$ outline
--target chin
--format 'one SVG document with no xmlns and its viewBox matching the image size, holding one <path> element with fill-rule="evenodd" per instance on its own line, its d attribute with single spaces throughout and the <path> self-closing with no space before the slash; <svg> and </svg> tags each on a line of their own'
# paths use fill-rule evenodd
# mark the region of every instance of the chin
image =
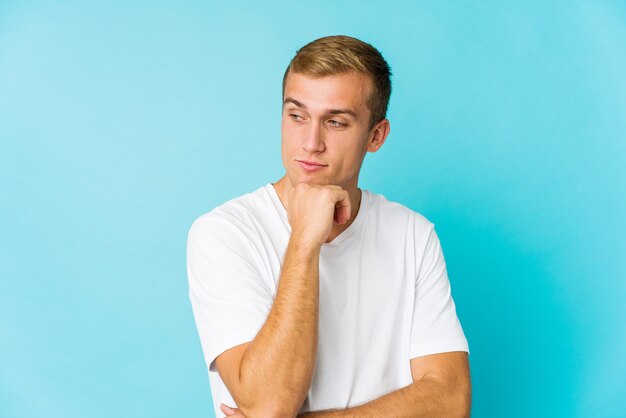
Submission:
<svg viewBox="0 0 626 418">
<path fill-rule="evenodd" d="M 304 176 L 299 176 L 295 177 L 289 176 L 290 181 L 292 185 L 303 183 L 322 186 L 331 185 L 335 184 L 330 179 L 314 176 L 316 175 L 306 175 Z"/>
</svg>

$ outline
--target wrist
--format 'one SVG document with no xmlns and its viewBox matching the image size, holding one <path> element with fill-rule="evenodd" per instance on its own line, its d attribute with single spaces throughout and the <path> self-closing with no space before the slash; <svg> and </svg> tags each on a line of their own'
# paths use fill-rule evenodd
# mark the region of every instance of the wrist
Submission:
<svg viewBox="0 0 626 418">
<path fill-rule="evenodd" d="M 319 254 L 323 242 L 313 239 L 305 234 L 298 231 L 292 231 L 289 242 L 289 246 L 299 254 L 303 256 Z"/>
</svg>

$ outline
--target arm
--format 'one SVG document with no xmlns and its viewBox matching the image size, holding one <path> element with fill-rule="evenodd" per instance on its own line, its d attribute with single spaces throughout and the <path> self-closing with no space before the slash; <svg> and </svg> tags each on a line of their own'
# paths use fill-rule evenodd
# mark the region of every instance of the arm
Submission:
<svg viewBox="0 0 626 418">
<path fill-rule="evenodd" d="M 339 206 L 338 222 L 345 222 L 350 213 L 349 199 L 346 192 L 338 188 L 302 186 L 294 188 L 289 197 L 288 213 L 292 231 L 285 255 L 276 296 L 265 323 L 252 341 L 226 351 L 217 357 L 215 364 L 221 377 L 236 401 L 239 410 L 247 417 L 295 416 L 305 399 L 310 385 L 316 360 L 318 324 L 319 294 L 319 255 L 321 247 L 331 230 L 335 208 Z"/>
<path fill-rule="evenodd" d="M 237 403 L 240 410 L 248 417 L 294 416 L 304 401 L 311 379 L 316 357 L 319 289 L 318 282 L 318 264 L 319 250 L 301 246 L 296 236 L 291 238 L 286 252 L 276 297 L 267 319 L 259 332 L 253 341 L 226 351 L 216 358 L 216 368 Z"/>
<path fill-rule="evenodd" d="M 414 381 L 411 385 L 393 392 L 360 406 L 343 410 L 334 410 L 313 412 L 301 415 L 302 418 L 333 417 L 370 417 L 374 416 L 383 417 L 469 417 L 471 405 L 471 386 L 468 361 L 466 352 L 450 352 L 411 359 L 411 370 Z"/>
<path fill-rule="evenodd" d="M 457 342 L 446 347 L 454 347 L 454 351 L 430 355 L 420 355 L 420 345 L 429 340 L 444 339 L 459 339 L 463 336 L 453 303 L 443 255 L 437 235 L 432 228 L 425 248 L 422 266 L 416 285 L 416 297 L 411 345 L 411 353 L 415 354 L 410 361 L 413 383 L 406 387 L 354 408 L 340 411 L 322 411 L 309 416 L 314 417 L 335 416 L 358 417 L 362 416 L 419 417 L 469 417 L 471 398 L 471 388 L 468 359 L 462 343 Z"/>
</svg>

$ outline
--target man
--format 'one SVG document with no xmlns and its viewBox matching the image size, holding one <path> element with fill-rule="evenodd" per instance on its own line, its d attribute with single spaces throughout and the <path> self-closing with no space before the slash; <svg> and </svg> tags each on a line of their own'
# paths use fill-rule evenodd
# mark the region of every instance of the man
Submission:
<svg viewBox="0 0 626 418">
<path fill-rule="evenodd" d="M 431 223 L 418 214 L 379 195 L 357 188 L 360 169 L 366 152 L 376 152 L 384 143 L 391 127 L 385 116 L 391 88 L 389 67 L 377 49 L 352 37 L 338 36 L 318 39 L 299 50 L 287 69 L 283 81 L 282 158 L 286 173 L 280 180 L 231 201 L 198 218 L 189 232 L 188 269 L 192 305 L 209 372 L 216 416 L 276 417 L 315 416 L 468 417 L 471 397 L 467 343 L 455 311 L 440 243 Z"/>
</svg>

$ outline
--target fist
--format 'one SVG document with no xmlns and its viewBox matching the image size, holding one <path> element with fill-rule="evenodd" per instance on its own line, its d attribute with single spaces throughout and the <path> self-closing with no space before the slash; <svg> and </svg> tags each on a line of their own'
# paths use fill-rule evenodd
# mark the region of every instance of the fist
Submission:
<svg viewBox="0 0 626 418">
<path fill-rule="evenodd" d="M 324 186 L 301 183 L 291 188 L 287 195 L 287 209 L 289 222 L 292 228 L 292 234 L 308 243 L 321 246 L 328 238 L 334 224 L 344 224 L 350 219 L 351 211 L 351 205 L 348 192 L 339 186 L 329 185 Z"/>
</svg>

